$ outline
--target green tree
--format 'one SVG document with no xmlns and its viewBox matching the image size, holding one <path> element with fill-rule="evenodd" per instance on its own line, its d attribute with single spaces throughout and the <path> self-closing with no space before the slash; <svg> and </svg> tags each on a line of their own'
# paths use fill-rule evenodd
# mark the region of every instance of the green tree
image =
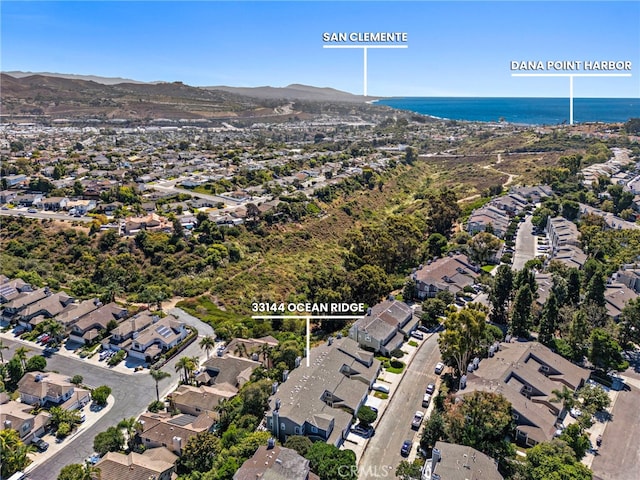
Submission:
<svg viewBox="0 0 640 480">
<path fill-rule="evenodd" d="M 572 448 L 568 446 L 566 442 L 556 439 L 548 443 L 541 443 L 530 449 L 527 453 L 525 469 L 529 480 L 592 480 L 592 472 L 578 461 Z"/>
<path fill-rule="evenodd" d="M 447 306 L 444 301 L 438 298 L 427 298 L 422 304 L 422 311 L 421 320 L 422 324 L 428 327 L 434 326 L 440 322 L 439 317 L 443 315 Z"/>
<path fill-rule="evenodd" d="M 631 300 L 625 305 L 619 318 L 620 334 L 621 341 L 626 344 L 631 343 L 640 344 L 640 298 L 636 298 Z"/>
<path fill-rule="evenodd" d="M 583 360 L 588 351 L 589 327 L 586 314 L 582 309 L 574 312 L 569 327 L 569 334 L 567 340 L 572 352 L 572 359 L 579 362 Z"/>
<path fill-rule="evenodd" d="M 32 461 L 27 454 L 34 451 L 34 447 L 25 445 L 21 440 L 17 431 L 10 428 L 6 428 L 0 431 L 0 458 L 2 458 L 2 462 L 0 462 L 0 476 L 3 478 L 8 478 L 16 472 L 25 469 Z"/>
<path fill-rule="evenodd" d="M 447 247 L 448 242 L 446 237 L 439 233 L 433 233 L 427 238 L 426 245 L 426 251 L 429 257 L 440 257 L 445 251 Z"/>
<path fill-rule="evenodd" d="M 605 306 L 605 298 L 606 282 L 603 276 L 600 272 L 596 272 L 591 278 L 588 283 L 585 295 L 585 301 L 590 301 L 600 306 Z"/>
<path fill-rule="evenodd" d="M 367 406 L 363 405 L 358 409 L 357 413 L 357 417 L 359 421 L 365 424 L 372 424 L 377 418 L 377 413 Z"/>
<path fill-rule="evenodd" d="M 310 462 L 310 469 L 318 475 L 321 480 L 334 480 L 338 479 L 357 480 L 356 456 L 352 450 L 341 450 L 336 446 L 322 442 L 315 442 L 309 450 L 306 457 Z"/>
<path fill-rule="evenodd" d="M 127 419 L 123 419 L 119 422 L 117 426 L 125 431 L 127 438 L 127 447 L 129 452 L 133 451 L 135 446 L 136 436 L 137 432 L 141 430 L 142 425 L 135 417 L 131 417 Z"/>
<path fill-rule="evenodd" d="M 39 354 L 28 359 L 26 363 L 26 372 L 41 371 L 45 371 L 47 363 L 45 358 Z"/>
<path fill-rule="evenodd" d="M 70 379 L 70 383 L 75 384 L 73 385 L 78 386 L 82 385 L 83 381 L 83 376 L 81 375 L 76 374 Z"/>
<path fill-rule="evenodd" d="M 599 328 L 595 328 L 591 334 L 591 348 L 590 346 L 588 357 L 592 364 L 598 368 L 605 371 L 612 369 L 622 371 L 628 368 L 629 364 L 622 356 L 622 349 L 618 343 L 609 332 Z"/>
<path fill-rule="evenodd" d="M 263 412 L 267 410 L 268 400 L 271 390 L 272 381 L 268 379 L 264 379 L 254 383 L 248 383 L 244 385 L 240 392 L 243 403 L 242 413 L 250 413 Z"/>
<path fill-rule="evenodd" d="M 519 337 L 528 337 L 531 320 L 531 310 L 533 299 L 529 285 L 522 285 L 517 292 L 514 299 L 511 316 L 511 330 L 513 334 Z"/>
<path fill-rule="evenodd" d="M 97 434 L 94 440 L 93 448 L 101 456 L 109 452 L 116 452 L 121 450 L 125 441 L 123 433 L 119 427 L 112 426 L 105 431 Z"/>
<path fill-rule="evenodd" d="M 307 453 L 312 448 L 313 443 L 308 437 L 300 435 L 294 435 L 289 437 L 288 437 L 284 445 L 284 447 L 292 449 L 296 451 L 300 456 L 306 457 Z"/>
<path fill-rule="evenodd" d="M 210 352 L 215 348 L 215 338 L 211 336 L 205 336 L 200 340 L 199 344 L 200 348 L 206 351 L 207 358 L 208 360 L 210 356 Z"/>
<path fill-rule="evenodd" d="M 8 348 L 10 347 L 4 344 L 2 339 L 0 339 L 0 364 L 4 364 L 4 358 L 2 352 L 2 350 L 10 349 Z"/>
<path fill-rule="evenodd" d="M 24 346 L 19 346 L 14 353 L 14 358 L 16 358 L 20 361 L 23 371 L 26 370 L 27 352 L 31 351 L 30 350 L 30 349 Z"/>
<path fill-rule="evenodd" d="M 418 460 L 414 460 L 414 462 L 409 462 L 405 460 L 402 460 L 396 469 L 395 473 L 396 477 L 402 480 L 420 480 L 422 467 Z"/>
<path fill-rule="evenodd" d="M 551 392 L 554 397 L 549 400 L 553 403 L 562 403 L 562 408 L 566 411 L 570 410 L 576 403 L 574 392 L 565 386 L 563 385 L 561 390 L 555 389 Z"/>
<path fill-rule="evenodd" d="M 466 307 L 459 311 L 450 312 L 444 322 L 445 330 L 439 335 L 438 342 L 442 357 L 446 363 L 454 362 L 459 375 L 466 371 L 466 368 L 471 358 L 479 348 L 486 327 L 485 316 L 483 312 Z"/>
<path fill-rule="evenodd" d="M 511 403 L 499 393 L 475 391 L 464 396 L 461 402 L 449 402 L 446 407 L 445 422 L 445 429 L 449 442 L 470 446 L 498 460 L 510 455 L 511 447 L 505 438 L 511 431 L 513 427 L 513 419 Z"/>
<path fill-rule="evenodd" d="M 585 434 L 577 423 L 572 423 L 563 431 L 559 438 L 567 443 L 573 450 L 578 461 L 584 457 L 591 446 L 589 436 Z"/>
<path fill-rule="evenodd" d="M 9 361 L 6 365 L 6 386 L 8 390 L 12 391 L 16 389 L 20 380 L 24 374 L 24 369 L 20 360 L 15 354 Z"/>
<path fill-rule="evenodd" d="M 196 364 L 193 359 L 194 358 L 183 356 L 176 362 L 175 369 L 176 372 L 181 372 L 182 381 L 188 384 L 191 377 L 192 372 L 196 370 Z"/>
<path fill-rule="evenodd" d="M 425 423 L 420 441 L 421 448 L 427 451 L 433 448 L 436 442 L 446 438 L 445 423 L 443 416 L 440 412 L 436 410 L 430 416 Z"/>
<path fill-rule="evenodd" d="M 583 400 L 583 405 L 586 410 L 595 412 L 602 411 L 609 407 L 611 402 L 611 399 L 606 391 L 601 387 L 597 385 L 585 384 L 577 393 L 578 397 Z"/>
<path fill-rule="evenodd" d="M 444 188 L 436 195 L 431 195 L 427 198 L 428 204 L 428 217 L 427 222 L 430 233 L 439 233 L 447 238 L 449 238 L 453 224 L 457 220 L 461 213 L 460 207 L 457 202 L 456 194 L 450 188 Z"/>
<path fill-rule="evenodd" d="M 489 298 L 492 306 L 491 315 L 491 320 L 502 325 L 506 325 L 508 319 L 507 315 L 508 303 L 511 298 L 513 283 L 513 270 L 507 265 L 499 265 L 494 281 L 494 285 L 490 292 Z"/>
<path fill-rule="evenodd" d="M 105 385 L 94 388 L 91 392 L 92 400 L 97 404 L 102 406 L 106 405 L 108 397 L 111 393 L 111 388 Z"/>
<path fill-rule="evenodd" d="M 219 455 L 222 450 L 220 440 L 215 434 L 204 431 L 189 439 L 183 449 L 179 464 L 188 471 L 206 472 L 210 470 L 213 466 L 215 458 Z"/>
<path fill-rule="evenodd" d="M 470 258 L 478 264 L 483 265 L 489 262 L 491 258 L 495 256 L 501 245 L 501 241 L 495 236 L 490 233 L 484 232 L 478 232 L 468 243 L 468 249 Z"/>
<path fill-rule="evenodd" d="M 152 367 L 149 371 L 150 376 L 151 375 L 155 382 L 156 394 L 157 398 L 156 401 L 160 403 L 159 396 L 159 382 L 162 380 L 171 376 L 170 374 L 161 370 L 153 368 Z"/>
<path fill-rule="evenodd" d="M 368 305 L 372 306 L 378 303 L 381 297 L 385 296 L 391 289 L 391 284 L 387 275 L 383 269 L 375 265 L 364 265 L 350 274 L 349 278 L 349 282 L 352 292 L 353 298 Z"/>
<path fill-rule="evenodd" d="M 62 468 L 56 480 L 100 480 L 101 476 L 100 468 L 94 466 L 88 462 L 83 465 L 79 464 L 71 464 Z"/>
<path fill-rule="evenodd" d="M 552 290 L 543 308 L 540 324 L 539 341 L 545 345 L 549 345 L 555 333 L 558 321 L 558 302 L 555 294 Z"/>
</svg>

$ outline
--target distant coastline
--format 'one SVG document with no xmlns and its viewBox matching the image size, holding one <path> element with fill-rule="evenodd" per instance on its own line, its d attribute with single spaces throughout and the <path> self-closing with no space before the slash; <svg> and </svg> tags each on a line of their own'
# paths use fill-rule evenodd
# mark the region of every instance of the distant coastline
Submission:
<svg viewBox="0 0 640 480">
<path fill-rule="evenodd" d="M 374 101 L 379 105 L 383 105 L 397 109 L 411 111 L 435 118 L 450 120 L 490 122 L 504 122 L 529 125 L 555 125 L 569 123 L 569 98 L 509 97 L 393 97 Z M 640 98 L 574 98 L 574 123 L 620 123 L 632 118 L 640 117 Z"/>
</svg>

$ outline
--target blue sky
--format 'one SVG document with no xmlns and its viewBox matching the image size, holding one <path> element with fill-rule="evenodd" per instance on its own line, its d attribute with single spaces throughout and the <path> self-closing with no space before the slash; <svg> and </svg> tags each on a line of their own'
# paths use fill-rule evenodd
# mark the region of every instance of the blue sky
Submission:
<svg viewBox="0 0 640 480">
<path fill-rule="evenodd" d="M 86 74 L 129 78 L 144 81 L 182 81 L 190 85 L 283 86 L 294 83 L 331 87 L 359 94 L 363 92 L 363 51 L 322 49 L 322 32 L 408 32 L 408 50 L 368 50 L 368 94 L 384 96 L 568 96 L 568 78 L 512 78 L 510 68 L 511 60 L 623 60 L 632 62 L 631 78 L 576 78 L 574 84 L 575 97 L 640 97 L 640 1 L 509 2 L 505 1 L 319 2 L 292 1 L 284 2 L 205 1 L 189 2 L 151 1 L 135 2 L 67 1 L 65 2 L 1 1 L 1 69 Z"/>
</svg>

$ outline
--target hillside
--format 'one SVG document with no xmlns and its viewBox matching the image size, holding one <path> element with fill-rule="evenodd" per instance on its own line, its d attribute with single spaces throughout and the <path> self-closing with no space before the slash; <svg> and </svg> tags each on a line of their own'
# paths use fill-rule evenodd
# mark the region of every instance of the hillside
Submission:
<svg viewBox="0 0 640 480">
<path fill-rule="evenodd" d="M 17 77 L 4 73 L 0 74 L 2 106 L 0 112 L 4 121 L 22 121 L 26 120 L 49 121 L 59 119 L 88 120 L 116 120 L 145 121 L 161 119 L 210 121 L 239 119 L 276 121 L 289 119 L 294 116 L 305 118 L 305 113 L 315 113 L 323 110 L 309 104 L 318 102 L 351 105 L 359 103 L 361 108 L 374 109 L 364 102 L 365 98 L 332 89 L 297 85 L 281 88 L 264 87 L 258 88 L 206 87 L 192 87 L 181 82 L 163 83 L 115 82 L 119 80 L 95 77 L 96 81 L 85 79 L 91 77 L 42 74 L 26 75 L 19 71 Z M 103 83 L 106 79 L 114 83 Z"/>
</svg>

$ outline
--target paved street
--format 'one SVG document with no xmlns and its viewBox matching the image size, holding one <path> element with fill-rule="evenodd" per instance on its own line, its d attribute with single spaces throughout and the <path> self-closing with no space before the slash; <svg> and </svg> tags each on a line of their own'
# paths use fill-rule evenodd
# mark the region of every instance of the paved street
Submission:
<svg viewBox="0 0 640 480">
<path fill-rule="evenodd" d="M 27 209 L 9 209 L 7 210 L 0 210 L 0 216 L 21 216 L 26 218 L 43 219 L 51 219 L 74 222 L 75 221 L 88 223 L 94 221 L 94 218 L 85 216 L 77 217 L 71 216 L 66 213 L 45 212 L 39 211 L 35 213 L 28 213 Z"/>
<path fill-rule="evenodd" d="M 531 222 L 532 217 L 531 215 L 527 215 L 524 222 L 521 223 L 517 233 L 513 258 L 512 270 L 520 270 L 524 268 L 525 263 L 529 260 L 534 259 L 536 255 L 536 238 L 532 233 L 533 226 Z"/>
<path fill-rule="evenodd" d="M 106 366 L 100 366 L 79 358 L 55 354 L 47 360 L 47 370 L 71 375 L 78 374 L 83 375 L 84 383 L 92 386 L 107 385 L 111 387 L 114 405 L 89 429 L 64 442 L 64 448 L 28 472 L 31 480 L 51 480 L 56 478 L 61 468 L 72 463 L 81 463 L 93 453 L 93 440 L 95 435 L 118 423 L 123 418 L 136 417 L 145 411 L 149 403 L 155 399 L 155 383 L 146 370 L 134 373 L 122 373 Z M 164 396 L 177 386 L 179 378 L 175 371 L 175 364 L 181 356 L 207 358 L 196 340 L 161 369 L 171 374 L 170 378 L 160 381 L 160 396 Z M 179 310 L 177 312 L 182 319 L 196 327 L 201 335 L 213 334 L 211 327 Z M 4 358 L 8 360 L 18 346 L 26 343 L 8 339 L 4 335 L 3 342 L 11 348 L 3 351 Z M 43 350 L 30 342 L 27 346 L 30 350 L 29 356 L 39 353 Z"/>
<path fill-rule="evenodd" d="M 604 431 L 602 445 L 599 449 L 598 453 L 593 460 L 591 467 L 594 473 L 594 480 L 634 480 L 638 478 L 638 467 L 640 463 L 640 450 L 637 440 L 640 435 L 640 410 L 638 406 L 640 402 L 640 389 L 636 386 L 632 386 L 630 391 L 619 391 L 612 413 L 612 417 Z"/>
<path fill-rule="evenodd" d="M 395 469 L 403 458 L 400 453 L 400 449 L 404 440 L 409 439 L 414 441 L 414 452 L 419 438 L 415 430 L 411 430 L 411 421 L 416 410 L 426 410 L 421 404 L 426 385 L 431 382 L 435 383 L 437 378 L 433 370 L 440 357 L 437 341 L 438 334 L 434 334 L 425 340 L 407 368 L 404 377 L 395 391 L 379 423 L 374 436 L 369 442 L 359 464 L 360 474 L 358 478 L 362 480 L 379 478 L 386 471 L 391 473 L 388 477 L 393 478 Z"/>
</svg>

